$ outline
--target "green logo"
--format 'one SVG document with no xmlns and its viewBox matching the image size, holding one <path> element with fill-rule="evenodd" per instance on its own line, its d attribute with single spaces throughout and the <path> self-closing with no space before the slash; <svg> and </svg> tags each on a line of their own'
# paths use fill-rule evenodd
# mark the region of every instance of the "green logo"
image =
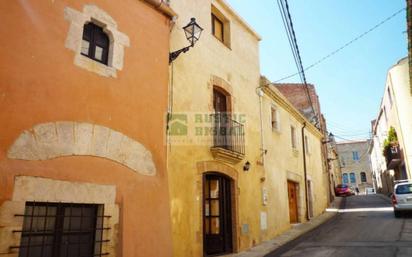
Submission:
<svg viewBox="0 0 412 257">
<path fill-rule="evenodd" d="M 188 133 L 188 129 L 187 125 L 188 121 L 187 116 L 186 114 L 173 114 L 170 116 L 169 125 L 169 134 L 173 136 L 186 136 Z"/>
</svg>

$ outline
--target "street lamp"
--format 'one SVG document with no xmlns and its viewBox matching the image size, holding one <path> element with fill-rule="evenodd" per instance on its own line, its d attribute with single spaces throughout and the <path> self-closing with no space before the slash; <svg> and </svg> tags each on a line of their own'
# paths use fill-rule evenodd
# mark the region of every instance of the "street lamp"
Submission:
<svg viewBox="0 0 412 257">
<path fill-rule="evenodd" d="M 199 40 L 201 33 L 203 30 L 196 22 L 196 18 L 191 18 L 191 21 L 184 27 L 183 28 L 186 37 L 190 44 L 190 45 L 179 50 L 173 52 L 169 54 L 169 64 L 173 62 L 182 52 L 184 53 L 188 51 L 190 47 L 194 47 L 195 43 Z"/>
</svg>

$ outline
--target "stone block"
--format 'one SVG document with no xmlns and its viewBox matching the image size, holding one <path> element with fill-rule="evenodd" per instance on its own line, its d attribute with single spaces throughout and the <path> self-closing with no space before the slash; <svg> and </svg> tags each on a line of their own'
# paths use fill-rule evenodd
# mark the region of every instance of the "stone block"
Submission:
<svg viewBox="0 0 412 257">
<path fill-rule="evenodd" d="M 65 122 L 56 122 L 56 127 L 58 140 L 57 144 L 54 148 L 56 153 L 56 156 L 66 156 L 73 155 L 74 153 L 74 145 L 75 141 L 74 130 L 74 123 L 72 122 L 67 122 L 63 121 Z"/>
<path fill-rule="evenodd" d="M 76 123 L 75 126 L 75 142 L 74 153 L 77 155 L 85 155 L 89 154 L 90 150 L 89 149 L 92 142 L 93 130 L 93 124 L 87 123 Z"/>
<path fill-rule="evenodd" d="M 34 160 L 38 160 L 39 158 L 36 147 L 36 142 L 34 137 L 33 134 L 28 131 L 24 131 L 17 139 L 11 147 L 9 148 L 7 156 L 12 159 Z"/>
<path fill-rule="evenodd" d="M 58 156 L 58 154 L 56 150 L 55 152 L 55 147 L 58 143 L 57 131 L 56 128 L 55 123 L 42 123 L 44 124 L 40 124 L 33 127 L 34 135 L 37 145 L 37 150 L 39 158 L 39 159 L 44 160 Z"/>
<path fill-rule="evenodd" d="M 121 158 L 119 156 L 120 154 L 122 142 L 124 135 L 119 132 L 112 130 L 111 129 L 107 144 L 107 158 L 114 160 L 117 160 Z"/>
<path fill-rule="evenodd" d="M 108 139 L 110 134 L 110 130 L 106 127 L 97 125 L 95 125 L 93 131 L 93 136 L 92 143 L 90 149 L 90 155 L 102 157 L 106 157 L 107 155 L 107 147 Z"/>
</svg>

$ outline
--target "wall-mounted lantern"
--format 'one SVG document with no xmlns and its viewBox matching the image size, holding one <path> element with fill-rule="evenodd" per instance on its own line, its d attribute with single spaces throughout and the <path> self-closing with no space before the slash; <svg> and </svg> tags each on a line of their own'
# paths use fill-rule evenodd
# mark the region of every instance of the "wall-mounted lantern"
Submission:
<svg viewBox="0 0 412 257">
<path fill-rule="evenodd" d="M 243 169 L 244 171 L 248 171 L 250 168 L 250 162 L 248 161 L 244 164 Z"/>
<path fill-rule="evenodd" d="M 181 53 L 185 53 L 186 52 L 192 47 L 194 47 L 195 43 L 199 40 L 201 33 L 203 30 L 196 22 L 196 18 L 191 18 L 191 21 L 184 27 L 183 28 L 186 37 L 190 44 L 190 45 L 179 50 L 173 52 L 169 54 L 169 64 L 173 62 Z"/>
</svg>

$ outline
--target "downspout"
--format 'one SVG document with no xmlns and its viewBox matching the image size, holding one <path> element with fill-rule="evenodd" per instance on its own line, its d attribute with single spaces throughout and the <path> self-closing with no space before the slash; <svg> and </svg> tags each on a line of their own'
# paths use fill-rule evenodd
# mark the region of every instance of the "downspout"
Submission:
<svg viewBox="0 0 412 257">
<path fill-rule="evenodd" d="M 262 102 L 263 92 L 261 88 L 262 87 L 258 87 L 257 89 L 257 93 L 259 97 L 259 102 L 260 120 L 260 126 L 261 144 L 261 164 L 264 165 L 265 157 L 264 139 L 263 122 L 262 106 Z"/>
<path fill-rule="evenodd" d="M 306 158 L 305 145 L 304 134 L 304 130 L 306 126 L 306 122 L 304 122 L 303 125 L 301 132 L 302 144 L 303 162 L 304 175 L 304 179 L 305 187 L 304 185 L 305 194 L 306 212 L 306 218 L 309 222 L 310 219 L 309 214 L 309 204 L 308 200 L 307 181 L 307 175 Z"/>
</svg>

